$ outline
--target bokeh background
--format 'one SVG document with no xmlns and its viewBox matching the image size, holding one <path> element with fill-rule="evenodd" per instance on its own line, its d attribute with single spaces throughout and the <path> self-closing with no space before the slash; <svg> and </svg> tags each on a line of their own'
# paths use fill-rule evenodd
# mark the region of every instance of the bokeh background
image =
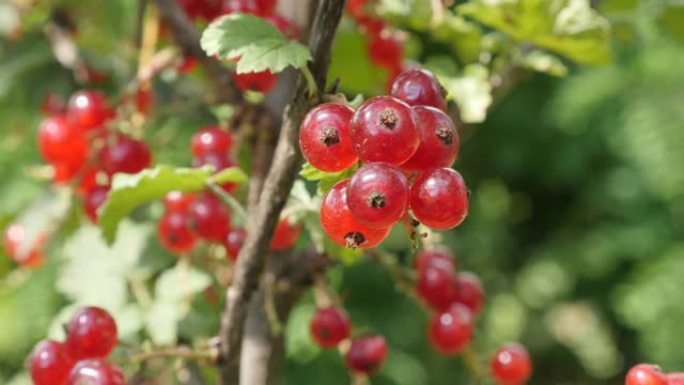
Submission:
<svg viewBox="0 0 684 385">
<path fill-rule="evenodd" d="M 442 234 L 444 242 L 454 250 L 462 269 L 474 271 L 482 278 L 487 292 L 487 305 L 479 320 L 474 349 L 485 358 L 503 341 L 522 341 L 532 352 L 535 368 L 532 384 L 622 384 L 626 367 L 638 362 L 656 362 L 669 371 L 684 371 L 684 71 L 684 7 L 679 3 L 657 0 L 609 0 L 592 4 L 610 23 L 611 63 L 600 65 L 581 65 L 562 59 L 569 73 L 564 77 L 524 71 L 495 102 L 484 121 L 462 128 L 462 153 L 456 165 L 472 190 L 470 217 L 460 228 Z M 98 87 L 113 95 L 131 74 L 135 52 L 130 43 L 137 4 L 133 1 L 55 1 L 36 4 L 21 18 L 20 37 L 6 4 L 0 1 L 0 28 L 5 36 L 0 42 L 0 229 L 52 193 L 36 150 L 35 129 L 41 118 L 40 105 L 47 91 L 67 95 L 78 88 L 70 74 L 55 61 L 41 28 L 54 4 L 70 9 L 80 26 L 79 43 L 90 61 L 113 77 Z M 144 324 L 156 325 L 154 316 L 140 315 L 128 284 L 135 276 L 143 281 L 174 265 L 174 258 L 160 250 L 147 219 L 160 213 L 155 205 L 137 216 L 120 237 L 131 236 L 114 250 L 103 249 L 94 229 L 80 226 L 78 208 L 71 210 L 46 249 L 48 263 L 34 272 L 20 269 L 0 250 L 0 384 L 25 385 L 22 362 L 34 343 L 55 330 L 56 320 L 74 304 L 98 298 L 115 307 L 133 341 L 145 340 Z M 386 335 L 392 349 L 388 360 L 372 384 L 427 385 L 469 383 L 461 359 L 437 356 L 428 345 L 425 334 L 427 313 L 396 289 L 391 276 L 373 262 L 361 260 L 354 264 L 337 266 L 330 274 L 356 324 Z M 189 164 L 188 138 L 200 126 L 214 119 L 208 109 L 195 102 L 205 86 L 201 72 L 182 79 L 172 75 L 154 85 L 159 111 L 148 123 L 147 138 L 159 163 Z M 286 331 L 286 384 L 348 384 L 349 378 L 338 353 L 318 350 L 308 336 L 308 321 L 315 305 L 308 293 L 294 309 Z M 386 73 L 365 71 L 361 39 L 346 20 L 335 57 L 355 58 L 355 67 L 340 58 L 333 65 L 333 74 L 341 77 L 343 90 L 352 94 L 382 90 Z M 218 307 L 201 299 L 193 301 L 192 312 L 169 330 L 170 338 L 191 339 L 215 332 Z M 457 65 L 444 58 L 442 45 L 428 45 L 418 29 L 408 44 L 408 56 L 446 74 Z M 404 257 L 408 247 L 399 233 L 387 243 L 389 249 Z M 125 283 L 92 278 L 121 276 Z"/>
</svg>

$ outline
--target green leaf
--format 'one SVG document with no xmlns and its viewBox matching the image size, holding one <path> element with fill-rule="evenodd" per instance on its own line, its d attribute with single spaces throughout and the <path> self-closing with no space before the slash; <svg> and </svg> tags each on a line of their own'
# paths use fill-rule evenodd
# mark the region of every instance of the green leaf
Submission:
<svg viewBox="0 0 684 385">
<path fill-rule="evenodd" d="M 274 73 L 281 72 L 287 67 L 303 68 L 312 58 L 310 50 L 298 42 L 286 39 L 278 29 L 263 19 L 249 14 L 234 13 L 215 20 L 205 30 L 201 39 L 201 46 L 209 56 L 216 56 L 228 60 L 237 60 L 237 73 L 256 72 L 268 70 Z"/>
<path fill-rule="evenodd" d="M 180 304 L 176 302 L 164 301 L 155 301 L 152 305 L 146 315 L 145 322 L 147 331 L 150 337 L 155 344 L 161 346 L 167 346 L 175 344 L 178 332 L 178 323 L 182 317 L 181 314 Z"/>
<path fill-rule="evenodd" d="M 356 170 L 357 166 L 353 166 L 346 170 L 334 173 L 323 171 L 316 168 L 307 162 L 301 167 L 300 176 L 306 180 L 311 181 L 318 181 L 318 191 L 321 195 L 326 192 L 338 182 L 351 176 Z"/>
<path fill-rule="evenodd" d="M 210 284 L 211 280 L 207 274 L 201 271 L 181 262 L 174 267 L 165 271 L 156 282 L 155 291 L 156 298 L 171 301 L 190 301 L 195 294 L 207 288 Z"/>
<path fill-rule="evenodd" d="M 539 50 L 534 50 L 524 55 L 521 60 L 521 64 L 525 67 L 540 72 L 545 73 L 549 75 L 561 77 L 567 75 L 568 69 L 558 57 Z"/>
</svg>

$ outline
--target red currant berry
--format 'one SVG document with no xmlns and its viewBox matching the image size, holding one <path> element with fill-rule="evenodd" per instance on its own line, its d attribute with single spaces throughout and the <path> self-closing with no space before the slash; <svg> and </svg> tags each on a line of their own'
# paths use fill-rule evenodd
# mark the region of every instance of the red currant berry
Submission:
<svg viewBox="0 0 684 385">
<path fill-rule="evenodd" d="M 66 385 L 126 385 L 126 381 L 124 376 L 120 369 L 113 364 L 103 359 L 88 359 L 80 362 L 73 368 L 70 374 Z"/>
<path fill-rule="evenodd" d="M 101 150 L 100 157 L 104 171 L 111 176 L 118 173 L 124 173 L 133 174 L 141 171 L 151 165 L 151 154 L 149 149 L 144 142 L 130 138 L 130 137 L 121 136 L 116 138 L 114 142 L 108 144 Z"/>
<path fill-rule="evenodd" d="M 390 229 L 374 229 L 366 226 L 358 222 L 349 209 L 347 202 L 347 198 L 346 189 L 349 181 L 348 179 L 339 182 L 330 189 L 324 198 L 321 210 L 321 220 L 322 226 L 327 235 L 336 243 L 343 246 L 355 248 L 357 247 L 364 248 L 372 247 L 383 241 L 389 233 Z"/>
<path fill-rule="evenodd" d="M 41 113 L 46 116 L 56 115 L 65 113 L 66 109 L 66 102 L 62 96 L 58 94 L 51 92 L 45 93 L 45 95 L 41 104 Z"/>
<path fill-rule="evenodd" d="M 230 133 L 218 127 L 213 126 L 209 126 L 203 128 L 193 135 L 191 142 L 191 148 L 193 156 L 197 157 L 209 153 L 226 153 L 229 151 L 232 144 L 232 137 Z"/>
<path fill-rule="evenodd" d="M 347 202 L 350 210 L 354 216 L 360 223 L 373 228 L 388 228 L 401 219 L 407 210 L 409 186 L 408 181 L 400 169 L 395 166 L 385 163 L 371 163 L 363 166 L 352 177 L 347 188 Z"/>
<path fill-rule="evenodd" d="M 235 166 L 235 162 L 228 153 L 222 152 L 213 152 L 209 153 L 205 153 L 193 159 L 193 167 L 212 166 L 216 172 Z M 236 189 L 237 185 L 234 183 L 226 183 L 220 186 L 227 192 L 232 193 Z"/>
<path fill-rule="evenodd" d="M 86 192 L 83 198 L 83 207 L 84 211 L 89 219 L 93 222 L 97 222 L 98 218 L 98 210 L 107 199 L 110 190 L 110 186 L 96 186 Z"/>
<path fill-rule="evenodd" d="M 63 385 L 65 384 L 71 370 L 75 363 L 69 356 L 66 349 L 62 343 L 50 340 L 43 340 L 36 345 L 31 353 L 29 361 L 31 377 L 34 385 Z"/>
<path fill-rule="evenodd" d="M 435 309 L 440 311 L 448 308 L 453 303 L 456 292 L 456 275 L 454 271 L 447 266 L 429 266 L 418 271 L 418 276 L 416 282 L 416 291 L 418 295 L 426 304 Z"/>
<path fill-rule="evenodd" d="M 272 14 L 263 18 L 277 28 L 287 39 L 294 40 L 298 40 L 300 36 L 300 31 L 298 25 L 291 20 L 280 15 L 276 14 Z"/>
<path fill-rule="evenodd" d="M 389 69 L 390 71 L 401 67 L 401 65 L 403 58 L 403 40 L 396 34 L 388 30 L 384 30 L 379 33 L 370 36 L 367 47 L 368 55 L 372 62 L 378 66 Z"/>
<path fill-rule="evenodd" d="M 638 364 L 629 370 L 626 376 L 625 385 L 668 385 L 666 376 L 665 375 L 658 366 L 647 364 Z"/>
<path fill-rule="evenodd" d="M 375 36 L 380 34 L 388 28 L 388 24 L 383 20 L 379 18 L 370 16 L 361 16 L 356 18 L 358 24 L 363 32 L 371 36 Z M 399 68 L 395 69 L 390 67 L 391 72 L 398 72 Z"/>
<path fill-rule="evenodd" d="M 163 200 L 164 205 L 165 209 L 169 212 L 173 211 L 178 212 L 185 212 L 189 206 L 195 198 L 194 194 L 187 193 L 183 193 L 179 191 L 172 191 L 167 193 Z"/>
<path fill-rule="evenodd" d="M 198 19 L 202 14 L 202 2 L 197 0 L 177 0 L 180 6 L 191 19 Z"/>
<path fill-rule="evenodd" d="M 192 250 L 196 242 L 196 236 L 189 226 L 187 216 L 184 212 L 178 211 L 169 211 L 161 218 L 158 224 L 158 235 L 161 245 L 173 253 L 180 254 L 188 252 Z"/>
<path fill-rule="evenodd" d="M 377 335 L 366 335 L 353 339 L 350 347 L 346 354 L 345 359 L 347 365 L 352 371 L 361 373 L 370 374 L 376 372 L 382 365 L 388 352 L 388 347 L 384 337 Z"/>
<path fill-rule="evenodd" d="M 267 70 L 261 72 L 241 73 L 243 74 L 234 73 L 233 76 L 235 82 L 238 88 L 242 91 L 252 91 L 264 93 L 268 93 L 275 85 L 279 77 Z"/>
<path fill-rule="evenodd" d="M 99 127 L 115 115 L 113 109 L 109 106 L 105 96 L 100 92 L 92 90 L 82 90 L 75 93 L 70 97 L 67 111 L 67 115 L 74 124 L 82 130 L 91 130 Z"/>
<path fill-rule="evenodd" d="M 444 268 L 448 270 L 455 270 L 456 266 L 456 260 L 450 250 L 443 246 L 437 246 L 433 248 L 421 250 L 417 255 L 414 261 L 414 269 L 419 272 L 428 267 L 433 267 Z"/>
<path fill-rule="evenodd" d="M 51 163 L 64 162 L 71 164 L 80 164 L 84 163 L 87 157 L 87 141 L 85 136 L 72 124 L 62 115 L 56 115 L 43 120 L 38 129 L 38 140 L 39 150 L 42 156 L 46 161 Z"/>
<path fill-rule="evenodd" d="M 410 69 L 401 73 L 394 81 L 391 88 L 391 95 L 402 100 L 412 106 L 430 106 L 446 112 L 446 106 L 445 91 L 436 78 L 432 73 L 424 69 Z"/>
<path fill-rule="evenodd" d="M 416 218 L 425 225 L 435 230 L 446 230 L 458 226 L 466 218 L 468 211 L 468 195 L 466 186 L 460 174 L 453 169 L 443 168 L 424 172 L 418 175 L 410 189 L 409 200 L 411 209 Z"/>
<path fill-rule="evenodd" d="M 298 224 L 292 224 L 288 219 L 281 219 L 277 224 L 270 246 L 270 250 L 277 251 L 287 249 L 294 246 L 301 232 L 301 226 Z"/>
<path fill-rule="evenodd" d="M 349 318 L 346 311 L 342 308 L 338 307 L 330 307 L 328 308 L 318 309 L 315 313 L 310 324 L 310 330 L 313 337 L 317 344 L 323 348 L 330 348 L 334 347 L 342 341 L 349 337 L 351 326 Z"/>
<path fill-rule="evenodd" d="M 274 12 L 277 4 L 277 0 L 254 0 L 257 9 L 259 14 L 261 15 L 265 15 L 270 14 Z"/>
<path fill-rule="evenodd" d="M 671 373 L 666 375 L 667 381 L 667 385 L 684 385 L 684 373 Z"/>
<path fill-rule="evenodd" d="M 420 143 L 420 136 L 415 113 L 411 107 L 398 99 L 387 96 L 378 96 L 368 100 L 354 113 L 350 128 L 350 136 L 352 144 L 360 159 L 366 162 L 385 162 L 398 165 L 410 159 L 416 151 Z"/>
<path fill-rule="evenodd" d="M 39 236 L 33 241 L 33 245 L 24 245 L 25 242 L 31 242 L 27 237 L 26 229 L 21 224 L 15 223 L 10 225 L 5 229 L 3 243 L 6 254 L 14 260 L 19 265 L 23 267 L 32 268 L 42 265 L 43 261 L 43 256 L 42 247 L 46 240 L 45 236 Z"/>
<path fill-rule="evenodd" d="M 458 353 L 464 349 L 470 342 L 473 334 L 473 318 L 470 312 L 465 306 L 458 304 L 454 304 L 447 310 L 433 315 L 428 327 L 428 333 L 430 341 L 434 348 L 439 352 L 443 354 L 453 354 Z"/>
<path fill-rule="evenodd" d="M 419 171 L 436 168 L 451 167 L 458 156 L 460 145 L 459 136 L 450 117 L 440 110 L 432 107 L 424 106 L 414 107 L 418 120 L 421 124 L 419 125 L 421 132 L 421 142 L 416 152 L 408 161 L 401 165 L 403 169 L 411 171 Z"/>
<path fill-rule="evenodd" d="M 196 198 L 188 207 L 188 211 L 190 227 L 202 238 L 206 240 L 215 242 L 222 243 L 230 230 L 230 214 L 228 210 L 218 199 L 211 195 L 207 194 L 203 194 Z"/>
<path fill-rule="evenodd" d="M 345 105 L 332 103 L 325 103 L 311 110 L 306 116 L 300 128 L 299 139 L 300 147 L 304 156 L 311 165 L 320 170 L 331 172 L 339 172 L 352 166 L 358 159 L 350 140 L 349 124 L 354 113 L 353 109 Z"/>
<path fill-rule="evenodd" d="M 232 228 L 226 237 L 224 244 L 228 256 L 231 261 L 235 262 L 241 249 L 247 234 L 245 230 L 240 228 Z"/>
<path fill-rule="evenodd" d="M 491 359 L 490 364 L 491 373 L 498 385 L 524 385 L 528 380 L 532 371 L 532 364 L 529 354 L 524 346 L 516 343 L 511 343 L 502 346 L 497 350 Z"/>
<path fill-rule="evenodd" d="M 97 307 L 85 307 L 76 312 L 66 327 L 67 336 L 65 344 L 70 356 L 78 360 L 93 358 L 104 358 L 108 356 L 115 347 L 117 342 L 117 329 L 116 322 L 108 312 L 101 308 Z"/>
<path fill-rule="evenodd" d="M 455 301 L 464 305 L 469 308 L 474 315 L 477 315 L 481 310 L 484 302 L 485 294 L 481 281 L 475 274 L 468 272 L 459 272 L 456 277 L 456 288 Z"/>
</svg>

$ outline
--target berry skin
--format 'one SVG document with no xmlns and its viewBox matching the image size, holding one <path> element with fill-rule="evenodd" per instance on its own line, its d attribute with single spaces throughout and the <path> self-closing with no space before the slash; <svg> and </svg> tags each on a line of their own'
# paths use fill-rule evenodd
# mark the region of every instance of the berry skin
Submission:
<svg viewBox="0 0 684 385">
<path fill-rule="evenodd" d="M 228 256 L 231 261 L 235 262 L 241 249 L 247 234 L 245 230 L 240 228 L 232 228 L 226 237 L 224 244 Z"/>
<path fill-rule="evenodd" d="M 118 173 L 124 173 L 133 174 L 141 171 L 151 165 L 151 157 L 150 150 L 144 142 L 120 135 L 113 143 L 109 143 L 101 150 L 100 157 L 104 171 L 111 176 Z"/>
<path fill-rule="evenodd" d="M 390 229 L 374 229 L 366 226 L 358 222 L 349 209 L 347 202 L 346 189 L 349 181 L 348 179 L 339 182 L 330 189 L 324 198 L 321 210 L 321 223 L 324 230 L 329 237 L 336 243 L 343 246 L 354 248 L 367 248 L 375 246 L 384 240 L 389 233 Z"/>
<path fill-rule="evenodd" d="M 625 385 L 668 385 L 668 380 L 665 375 L 658 366 L 647 364 L 638 364 L 629 370 L 626 376 Z"/>
<path fill-rule="evenodd" d="M 354 216 L 360 223 L 373 228 L 388 228 L 401 219 L 407 210 L 409 186 L 408 181 L 400 169 L 395 166 L 385 163 L 371 163 L 363 166 L 352 177 L 347 188 L 347 202 L 350 210 Z"/>
<path fill-rule="evenodd" d="M 378 96 L 367 100 L 355 113 L 350 124 L 350 136 L 352 144 L 360 159 L 365 162 L 385 162 L 397 165 L 405 162 L 413 156 L 420 144 L 420 134 L 415 113 L 411 107 L 398 99 L 387 96 Z"/>
<path fill-rule="evenodd" d="M 300 225 L 290 223 L 290 221 L 286 219 L 281 219 L 277 224 L 270 246 L 270 250 L 277 251 L 287 249 L 293 247 L 297 240 L 300 234 L 302 229 Z"/>
<path fill-rule="evenodd" d="M 424 106 L 413 107 L 420 123 L 419 127 L 421 132 L 421 142 L 416 152 L 408 161 L 401 165 L 403 169 L 411 171 L 421 171 L 436 168 L 451 167 L 459 155 L 460 143 L 459 136 L 450 117 L 440 110 L 432 107 Z"/>
<path fill-rule="evenodd" d="M 430 106 L 446 112 L 447 107 L 444 90 L 431 72 L 424 69 L 410 69 L 401 73 L 393 82 L 391 88 L 391 95 L 402 100 L 412 106 Z"/>
<path fill-rule="evenodd" d="M 50 340 L 43 340 L 35 346 L 29 358 L 29 363 L 31 376 L 34 385 L 63 385 L 65 384 L 71 370 L 75 363 L 69 356 L 66 349 L 62 343 Z"/>
<path fill-rule="evenodd" d="M 196 236 L 189 226 L 187 214 L 181 211 L 169 211 L 158 221 L 158 235 L 160 243 L 168 250 L 173 253 L 180 254 L 188 252 L 192 250 L 197 240 Z"/>
<path fill-rule="evenodd" d="M 311 165 L 320 170 L 331 172 L 339 172 L 352 166 L 358 159 L 350 139 L 350 123 L 355 111 L 350 107 L 345 105 L 332 103 L 326 103 L 318 106 L 310 111 L 306 116 L 300 128 L 299 139 L 300 147 L 304 156 Z"/>
<path fill-rule="evenodd" d="M 434 309 L 439 311 L 447 309 L 453 304 L 456 293 L 456 275 L 453 270 L 446 266 L 429 266 L 418 271 L 418 277 L 416 281 L 416 291 L 419 297 L 427 304 Z"/>
<path fill-rule="evenodd" d="M 367 49 L 370 60 L 378 66 L 386 68 L 391 71 L 400 67 L 403 59 L 403 41 L 394 33 L 388 30 L 384 30 L 379 33 L 371 36 L 368 42 Z"/>
<path fill-rule="evenodd" d="M 124 376 L 120 369 L 113 364 L 103 359 L 88 359 L 80 362 L 73 368 L 70 374 L 66 385 L 126 385 L 126 381 Z"/>
<path fill-rule="evenodd" d="M 474 315 L 476 315 L 481 311 L 485 297 L 485 293 L 481 281 L 475 274 L 468 272 L 459 272 L 456 277 L 456 288 L 455 301 L 464 305 L 469 308 Z"/>
<path fill-rule="evenodd" d="M 98 219 L 98 210 L 102 204 L 106 201 L 110 190 L 110 186 L 96 186 L 86 192 L 83 198 L 83 207 L 84 211 L 89 219 L 94 223 L 96 223 Z"/>
<path fill-rule="evenodd" d="M 446 230 L 458 226 L 466 218 L 468 211 L 468 195 L 466 186 L 460 174 L 453 169 L 443 168 L 424 172 L 418 175 L 410 189 L 409 202 L 411 209 L 417 220 L 430 228 L 438 230 Z"/>
<path fill-rule="evenodd" d="M 376 372 L 381 367 L 388 352 L 388 347 L 384 337 L 377 335 L 366 335 L 353 339 L 350 347 L 345 356 L 345 360 L 348 368 L 355 372 L 369 374 Z"/>
<path fill-rule="evenodd" d="M 684 373 L 671 373 L 666 375 L 667 381 L 667 385 L 684 385 Z"/>
<path fill-rule="evenodd" d="M 232 137 L 230 133 L 217 127 L 209 126 L 210 127 L 205 127 L 193 135 L 191 142 L 191 149 L 194 157 L 198 157 L 208 153 L 226 153 L 229 151 L 232 144 Z"/>
<path fill-rule="evenodd" d="M 101 308 L 97 307 L 85 307 L 76 312 L 66 327 L 67 336 L 65 344 L 68 352 L 71 357 L 78 360 L 94 358 L 104 358 L 109 355 L 116 345 L 117 341 L 117 327 L 115 321 L 108 312 Z"/>
<path fill-rule="evenodd" d="M 511 343 L 502 346 L 496 351 L 490 361 L 490 367 L 491 373 L 498 385 L 524 385 L 528 380 L 532 371 L 532 364 L 529 354 L 524 346 L 516 343 Z"/>
<path fill-rule="evenodd" d="M 187 193 L 183 193 L 179 191 L 172 191 L 167 193 L 163 200 L 164 206 L 167 212 L 176 211 L 181 212 L 185 212 L 189 206 L 195 198 L 194 194 Z"/>
<path fill-rule="evenodd" d="M 222 243 L 230 230 L 230 214 L 228 210 L 218 199 L 211 195 L 203 194 L 193 201 L 188 208 L 188 212 L 190 227 L 203 239 L 214 242 Z"/>
<path fill-rule="evenodd" d="M 417 255 L 414 261 L 414 269 L 419 272 L 428 267 L 439 267 L 454 271 L 456 267 L 456 261 L 454 256 L 450 250 L 443 246 L 437 246 L 433 248 L 421 250 Z"/>
<path fill-rule="evenodd" d="M 310 324 L 310 331 L 313 338 L 320 347 L 325 348 L 331 348 L 336 346 L 342 341 L 349 337 L 351 326 L 349 318 L 346 311 L 342 308 L 338 307 L 330 307 L 328 308 L 318 309 L 315 313 Z"/>
<path fill-rule="evenodd" d="M 465 306 L 458 304 L 454 304 L 447 310 L 443 312 L 434 314 L 428 326 L 428 334 L 430 342 L 437 351 L 445 355 L 449 355 L 458 353 L 470 343 L 473 332 L 473 318 L 470 312 Z"/>
<path fill-rule="evenodd" d="M 39 150 L 44 160 L 51 163 L 56 163 L 67 162 L 70 164 L 84 164 L 87 157 L 87 141 L 85 136 L 72 124 L 68 121 L 64 115 L 56 115 L 43 120 L 38 129 L 38 140 Z"/>
<path fill-rule="evenodd" d="M 234 81 L 239 89 L 244 92 L 247 91 L 252 91 L 264 93 L 268 93 L 273 88 L 277 82 L 278 76 L 267 70 L 266 71 L 245 73 L 240 74 L 236 73 L 233 74 Z"/>
<path fill-rule="evenodd" d="M 46 240 L 44 236 L 38 236 L 33 245 L 26 250 L 22 250 L 22 244 L 24 243 L 27 236 L 25 228 L 21 225 L 16 223 L 10 225 L 5 229 L 3 243 L 6 254 L 12 258 L 18 265 L 28 268 L 32 268 L 41 266 L 43 262 L 43 256 L 42 247 Z"/>
<path fill-rule="evenodd" d="M 82 130 L 87 131 L 98 128 L 108 120 L 112 118 L 115 114 L 112 108 L 108 106 L 106 98 L 102 93 L 92 90 L 82 90 L 71 95 L 68 104 L 67 111 L 67 115 L 72 122 Z"/>
</svg>

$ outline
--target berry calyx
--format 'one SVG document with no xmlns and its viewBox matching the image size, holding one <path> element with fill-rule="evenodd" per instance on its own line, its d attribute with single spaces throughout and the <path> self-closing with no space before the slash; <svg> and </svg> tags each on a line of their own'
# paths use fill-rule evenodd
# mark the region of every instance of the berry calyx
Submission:
<svg viewBox="0 0 684 385">
<path fill-rule="evenodd" d="M 197 238 L 188 223 L 188 217 L 186 213 L 182 211 L 169 211 L 158 221 L 158 237 L 162 246 L 173 253 L 180 254 L 188 252 L 192 250 L 196 242 Z"/>
<path fill-rule="evenodd" d="M 353 339 L 350 347 L 345 356 L 345 360 L 348 368 L 355 372 L 367 374 L 371 374 L 377 371 L 382 365 L 388 352 L 388 347 L 384 337 L 377 335 L 366 335 Z"/>
<path fill-rule="evenodd" d="M 429 324 L 428 329 L 429 340 L 435 349 L 440 353 L 449 355 L 458 353 L 464 349 L 470 342 L 473 334 L 473 318 L 470 311 L 464 306 L 459 304 L 453 304 L 450 308 L 443 312 L 434 314 Z"/>
<path fill-rule="evenodd" d="M 287 249 L 294 246 L 302 230 L 301 225 L 297 224 L 293 224 L 287 219 L 281 219 L 277 224 L 270 246 L 270 250 L 277 251 Z"/>
<path fill-rule="evenodd" d="M 203 239 L 214 242 L 222 243 L 230 230 L 230 214 L 228 210 L 218 199 L 211 195 L 207 194 L 202 194 L 193 201 L 188 208 L 188 212 L 190 227 Z"/>
<path fill-rule="evenodd" d="M 500 347 L 491 358 L 490 363 L 491 374 L 499 385 L 522 385 L 527 382 L 532 372 L 532 365 L 530 357 L 525 347 L 517 343 L 510 343 Z"/>
<path fill-rule="evenodd" d="M 421 139 L 420 144 L 414 155 L 406 162 L 400 166 L 405 170 L 414 171 L 419 171 L 436 168 L 451 167 L 457 158 L 459 153 L 460 145 L 460 140 L 457 132 L 450 117 L 440 110 L 433 107 L 425 106 L 418 106 L 413 108 L 420 123 Z"/>
<path fill-rule="evenodd" d="M 439 267 L 454 271 L 456 267 L 456 261 L 454 256 L 450 250 L 443 246 L 437 246 L 429 249 L 422 249 L 416 256 L 414 263 L 414 269 L 419 272 L 428 267 Z"/>
<path fill-rule="evenodd" d="M 425 225 L 435 230 L 446 230 L 457 226 L 466 218 L 468 211 L 468 195 L 465 183 L 461 175 L 453 169 L 443 168 L 424 172 L 418 175 L 410 189 L 409 202 L 412 211 L 416 218 Z"/>
<path fill-rule="evenodd" d="M 79 362 L 72 370 L 67 381 L 67 385 L 126 385 L 126 381 L 124 376 L 120 369 L 113 364 L 103 359 L 87 359 Z"/>
<path fill-rule="evenodd" d="M 448 309 L 453 302 L 456 295 L 456 275 L 453 270 L 447 266 L 428 266 L 418 271 L 418 276 L 416 282 L 416 291 L 419 297 L 428 305 L 434 309 L 439 310 Z"/>
<path fill-rule="evenodd" d="M 350 107 L 345 105 L 332 103 L 326 103 L 318 106 L 310 111 L 306 116 L 300 128 L 299 143 L 303 155 L 311 165 L 320 170 L 331 172 L 339 172 L 352 166 L 358 159 L 351 142 L 349 125 L 355 111 Z"/>
<path fill-rule="evenodd" d="M 105 96 L 98 91 L 90 90 L 82 90 L 71 95 L 68 104 L 67 111 L 67 115 L 72 122 L 82 130 L 87 131 L 98 128 L 115 115 L 114 110 L 109 106 Z"/>
<path fill-rule="evenodd" d="M 209 153 L 226 153 L 229 151 L 232 144 L 232 137 L 230 133 L 218 127 L 210 126 L 203 128 L 193 135 L 191 142 L 191 148 L 193 156 L 196 157 Z"/>
<path fill-rule="evenodd" d="M 86 215 L 93 223 L 96 223 L 98 219 L 98 210 L 107 199 L 110 190 L 110 186 L 96 186 L 87 191 L 86 192 L 83 198 L 83 208 Z"/>
<path fill-rule="evenodd" d="M 112 175 L 119 173 L 123 173 L 134 174 L 150 166 L 151 162 L 151 154 L 149 149 L 144 142 L 125 136 L 119 136 L 112 142 L 107 144 L 100 152 L 100 160 L 104 170 L 107 174 Z"/>
<path fill-rule="evenodd" d="M 626 376 L 625 385 L 668 385 L 666 376 L 658 366 L 649 364 L 638 364 L 629 370 Z"/>
<path fill-rule="evenodd" d="M 66 326 L 67 335 L 65 345 L 70 356 L 77 360 L 93 358 L 103 358 L 109 355 L 116 345 L 117 341 L 117 329 L 116 322 L 106 310 L 98 307 L 85 307 L 76 312 L 70 321 Z"/>
<path fill-rule="evenodd" d="M 266 71 L 245 73 L 239 74 L 234 72 L 233 76 L 235 83 L 240 90 L 244 92 L 249 91 L 267 93 L 274 87 L 279 77 L 267 70 Z"/>
<path fill-rule="evenodd" d="M 468 272 L 459 272 L 456 277 L 456 291 L 454 299 L 455 301 L 464 305 L 469 308 L 474 315 L 477 315 L 481 310 L 484 302 L 485 294 L 483 286 L 479 278 L 474 273 Z"/>
<path fill-rule="evenodd" d="M 224 243 L 225 248 L 228 256 L 231 261 L 235 262 L 241 249 L 247 234 L 245 230 L 240 228 L 232 228 L 229 232 Z"/>
<path fill-rule="evenodd" d="M 400 169 L 387 163 L 371 163 L 363 166 L 352 177 L 347 188 L 347 202 L 350 210 L 354 216 L 360 223 L 373 228 L 388 228 L 401 219 L 407 210 L 408 202 L 409 183 Z"/>
<path fill-rule="evenodd" d="M 319 346 L 326 348 L 330 348 L 334 347 L 342 341 L 349 337 L 351 326 L 349 318 L 346 311 L 342 308 L 338 307 L 327 307 L 329 308 L 318 309 L 315 313 L 310 324 L 310 330 L 313 338 Z"/>
<path fill-rule="evenodd" d="M 408 69 L 397 76 L 393 82 L 391 88 L 391 95 L 402 100 L 412 106 L 430 106 L 446 112 L 447 106 L 445 96 L 445 91 L 436 78 L 431 72 L 424 69 Z"/>
<path fill-rule="evenodd" d="M 64 385 L 74 364 L 74 362 L 68 354 L 65 347 L 62 343 L 50 340 L 43 340 L 34 347 L 29 359 L 29 366 L 32 380 L 34 385 Z"/>
</svg>

